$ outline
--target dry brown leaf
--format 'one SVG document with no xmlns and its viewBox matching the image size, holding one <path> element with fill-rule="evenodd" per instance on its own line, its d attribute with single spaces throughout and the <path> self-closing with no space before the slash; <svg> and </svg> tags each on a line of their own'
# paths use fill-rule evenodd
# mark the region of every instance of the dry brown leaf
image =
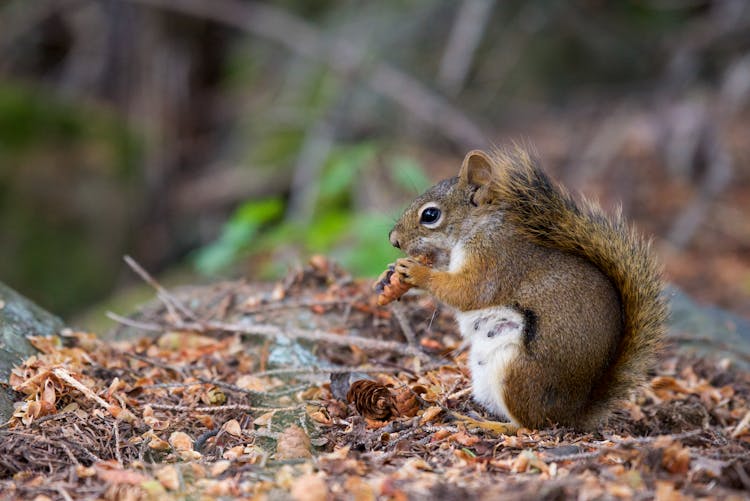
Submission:
<svg viewBox="0 0 750 501">
<path fill-rule="evenodd" d="M 233 436 L 238 437 L 242 437 L 242 430 L 239 422 L 235 419 L 231 419 L 222 425 L 222 430 Z"/>
<path fill-rule="evenodd" d="M 96 475 L 96 469 L 93 465 L 88 467 L 81 465 L 77 465 L 75 468 L 76 475 L 80 478 L 88 478 Z"/>
<path fill-rule="evenodd" d="M 183 432 L 177 431 L 171 434 L 169 438 L 169 444 L 177 451 L 187 451 L 192 450 L 193 446 L 193 439 L 187 434 Z"/>
<path fill-rule="evenodd" d="M 222 457 L 227 460 L 235 460 L 242 456 L 246 447 L 242 445 L 238 445 L 231 448 L 225 451 Z"/>
<path fill-rule="evenodd" d="M 284 285 L 281 283 L 277 283 L 274 287 L 271 293 L 271 301 L 279 301 L 283 300 L 286 296 L 286 291 Z"/>
<path fill-rule="evenodd" d="M 407 417 L 412 417 L 416 416 L 420 409 L 420 403 L 417 394 L 426 392 L 426 388 L 420 385 L 415 385 L 414 389 L 406 386 L 396 391 L 393 404 L 395 408 L 397 415 Z"/>
<path fill-rule="evenodd" d="M 176 351 L 188 349 L 189 350 L 216 346 L 217 342 L 215 338 L 187 331 L 170 331 L 159 337 L 156 342 L 156 346 L 167 350 Z"/>
<path fill-rule="evenodd" d="M 658 397 L 664 400 L 669 400 L 677 397 L 674 393 L 688 394 L 693 393 L 673 377 L 667 376 L 659 376 L 652 379 L 651 383 L 651 387 Z"/>
<path fill-rule="evenodd" d="M 311 445 L 310 439 L 305 431 L 300 427 L 296 425 L 291 425 L 284 430 L 278 437 L 275 458 L 279 460 L 305 458 L 311 458 L 312 456 L 310 449 Z"/>
<path fill-rule="evenodd" d="M 271 423 L 273 418 L 275 414 L 275 410 L 270 412 L 267 412 L 257 417 L 252 423 L 256 426 L 263 427 L 267 426 Z"/>
<path fill-rule="evenodd" d="M 238 492 L 236 480 L 229 478 L 221 480 L 211 479 L 200 479 L 196 481 L 196 486 L 202 491 L 204 495 L 212 499 L 223 497 L 237 497 Z"/>
<path fill-rule="evenodd" d="M 683 447 L 679 442 L 674 442 L 663 450 L 662 465 L 665 469 L 671 473 L 678 474 L 684 474 L 688 472 L 690 465 L 691 456 L 690 451 L 687 447 Z"/>
<path fill-rule="evenodd" d="M 307 406 L 306 410 L 311 419 L 322 425 L 329 426 L 333 425 L 333 420 L 328 412 L 327 408 L 323 408 L 310 406 Z"/>
<path fill-rule="evenodd" d="M 170 446 L 168 442 L 155 435 L 151 437 L 149 444 L 149 448 L 153 450 L 164 451 L 169 450 Z"/>
<path fill-rule="evenodd" d="M 218 476 L 222 474 L 228 470 L 231 465 L 231 461 L 227 460 L 219 460 L 210 465 L 210 472 L 211 476 Z"/>
<path fill-rule="evenodd" d="M 209 405 L 222 405 L 226 403 L 227 397 L 225 393 L 218 387 L 212 386 L 200 395 L 200 399 L 204 404 Z"/>
<path fill-rule="evenodd" d="M 323 255 L 317 254 L 310 257 L 309 263 L 315 271 L 323 275 L 327 275 L 329 273 L 331 266 L 329 259 Z"/>
<path fill-rule="evenodd" d="M 654 501 L 683 501 L 685 498 L 679 491 L 676 487 L 672 482 L 664 481 L 656 481 L 656 487 Z"/>
<path fill-rule="evenodd" d="M 152 407 L 147 404 L 143 409 L 142 414 L 142 418 L 144 423 L 148 426 L 154 430 L 159 431 L 166 430 L 169 426 L 169 420 L 161 420 L 156 418 L 154 411 Z"/>
<path fill-rule="evenodd" d="M 268 390 L 270 386 L 269 382 L 267 378 L 260 378 L 249 374 L 247 375 L 243 375 L 238 378 L 235 385 L 243 389 L 251 391 L 258 391 L 260 392 Z"/>
<path fill-rule="evenodd" d="M 128 469 L 123 469 L 113 460 L 96 463 L 95 466 L 97 477 L 106 482 L 114 484 L 122 484 L 139 485 L 144 482 L 151 480 L 151 478 L 143 473 Z"/>
<path fill-rule="evenodd" d="M 303 475 L 293 481 L 291 488 L 291 497 L 296 500 L 301 501 L 327 501 L 329 491 L 323 474 L 321 473 Z"/>
<path fill-rule="evenodd" d="M 155 476 L 157 479 L 166 489 L 175 491 L 179 489 L 180 485 L 179 478 L 179 474 L 177 468 L 173 465 L 167 465 L 160 468 L 155 471 Z"/>
<path fill-rule="evenodd" d="M 422 415 L 420 420 L 420 424 L 423 425 L 433 420 L 442 412 L 442 408 L 438 406 L 431 406 L 424 411 Z"/>
<path fill-rule="evenodd" d="M 458 443 L 463 446 L 470 447 L 476 445 L 480 440 L 478 436 L 468 434 L 464 431 L 460 431 L 450 436 L 449 440 L 454 441 Z"/>
<path fill-rule="evenodd" d="M 353 501 L 376 501 L 376 496 L 375 491 L 372 486 L 360 477 L 358 476 L 352 475 L 347 477 L 344 486 L 345 491 L 352 497 Z"/>
<path fill-rule="evenodd" d="M 608 494 L 613 497 L 620 499 L 624 499 L 628 500 L 633 498 L 634 494 L 633 489 L 626 485 L 612 483 L 608 483 L 605 487 Z"/>
</svg>

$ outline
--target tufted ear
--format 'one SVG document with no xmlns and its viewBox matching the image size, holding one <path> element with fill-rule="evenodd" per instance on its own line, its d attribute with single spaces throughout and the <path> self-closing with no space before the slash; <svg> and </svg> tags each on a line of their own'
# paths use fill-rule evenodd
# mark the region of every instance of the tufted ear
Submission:
<svg viewBox="0 0 750 501">
<path fill-rule="evenodd" d="M 492 163 L 489 157 L 483 152 L 479 150 L 472 150 L 466 155 L 459 173 L 459 178 L 461 182 L 480 187 L 487 185 L 490 181 L 492 177 Z"/>
</svg>

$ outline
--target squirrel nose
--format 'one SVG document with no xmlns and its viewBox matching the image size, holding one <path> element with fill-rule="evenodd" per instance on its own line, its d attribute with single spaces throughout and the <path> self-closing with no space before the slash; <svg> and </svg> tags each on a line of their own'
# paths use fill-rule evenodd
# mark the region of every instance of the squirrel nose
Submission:
<svg viewBox="0 0 750 501">
<path fill-rule="evenodd" d="M 398 240 L 398 235 L 396 231 L 392 229 L 389 233 L 389 239 L 392 245 L 397 248 L 399 249 L 401 248 L 400 244 Z"/>
</svg>

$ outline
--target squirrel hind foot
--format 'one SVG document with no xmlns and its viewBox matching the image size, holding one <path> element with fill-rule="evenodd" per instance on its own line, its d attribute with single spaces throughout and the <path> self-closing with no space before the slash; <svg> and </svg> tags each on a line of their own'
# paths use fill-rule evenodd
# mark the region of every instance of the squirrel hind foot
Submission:
<svg viewBox="0 0 750 501">
<path fill-rule="evenodd" d="M 466 415 L 455 412 L 450 412 L 456 421 L 463 424 L 470 429 L 478 429 L 496 435 L 515 435 L 520 426 L 512 422 L 506 422 L 483 420 L 475 419 Z"/>
</svg>

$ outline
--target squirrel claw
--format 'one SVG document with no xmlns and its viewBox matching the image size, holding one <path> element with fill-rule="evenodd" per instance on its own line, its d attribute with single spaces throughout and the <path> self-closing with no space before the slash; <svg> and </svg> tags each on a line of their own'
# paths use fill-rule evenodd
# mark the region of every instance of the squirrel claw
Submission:
<svg viewBox="0 0 750 501">
<path fill-rule="evenodd" d="M 404 283 L 416 287 L 424 289 L 428 281 L 429 268 L 421 263 L 418 259 L 411 257 L 407 257 L 398 259 L 395 264 L 395 272 L 401 276 Z"/>
</svg>

